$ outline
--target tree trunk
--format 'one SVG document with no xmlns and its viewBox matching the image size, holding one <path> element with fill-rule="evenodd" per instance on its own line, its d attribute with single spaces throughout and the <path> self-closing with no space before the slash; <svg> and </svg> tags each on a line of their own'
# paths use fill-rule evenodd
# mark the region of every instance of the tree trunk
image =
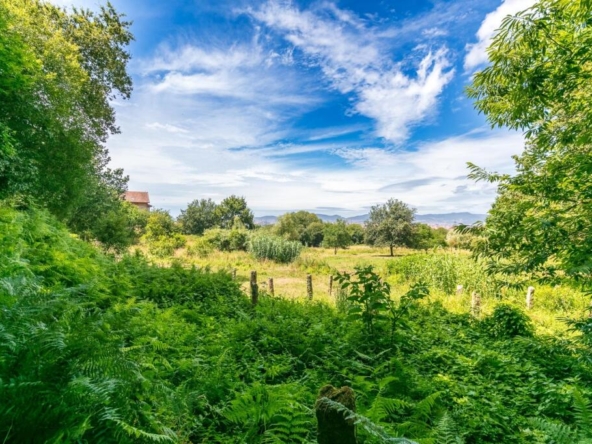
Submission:
<svg viewBox="0 0 592 444">
<path fill-rule="evenodd" d="M 391 243 L 390 248 L 390 256 L 393 257 L 394 255 L 393 245 Z"/>
<path fill-rule="evenodd" d="M 334 251 L 334 255 L 336 255 L 337 251 L 337 247 L 335 247 Z"/>
<path fill-rule="evenodd" d="M 346 386 L 338 389 L 330 385 L 326 385 L 320 390 L 315 407 L 318 424 L 318 434 L 317 438 L 318 444 L 357 444 L 354 419 L 346 420 L 344 412 L 338 410 L 333 406 L 329 405 L 326 401 L 328 399 L 337 403 L 341 404 L 349 410 L 355 411 L 355 395 L 352 389 Z"/>
</svg>

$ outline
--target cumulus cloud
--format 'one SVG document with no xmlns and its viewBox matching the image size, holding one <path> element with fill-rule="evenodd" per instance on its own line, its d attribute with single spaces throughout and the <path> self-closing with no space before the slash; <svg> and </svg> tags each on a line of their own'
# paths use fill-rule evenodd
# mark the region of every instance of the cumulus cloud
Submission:
<svg viewBox="0 0 592 444">
<path fill-rule="evenodd" d="M 287 41 L 303 52 L 308 63 L 319 67 L 332 87 L 344 94 L 352 93 L 355 98 L 353 110 L 377 121 L 377 135 L 395 143 L 402 143 L 409 137 L 410 127 L 421 122 L 434 113 L 437 108 L 437 99 L 454 75 L 444 46 L 433 51 L 417 47 L 414 56 L 419 59 L 417 63 L 398 63 L 392 60 L 389 40 L 383 32 L 368 25 L 364 20 L 352 13 L 338 8 L 333 3 L 324 3 L 313 10 L 301 10 L 290 4 L 271 1 L 259 8 L 248 11 L 253 18 L 282 34 Z"/>
<path fill-rule="evenodd" d="M 530 7 L 537 2 L 535 0 L 503 0 L 497 9 L 486 15 L 476 35 L 478 42 L 467 45 L 467 52 L 464 62 L 464 67 L 467 71 L 472 70 L 488 62 L 487 48 L 490 43 L 492 38 L 506 16 L 513 15 Z"/>
</svg>

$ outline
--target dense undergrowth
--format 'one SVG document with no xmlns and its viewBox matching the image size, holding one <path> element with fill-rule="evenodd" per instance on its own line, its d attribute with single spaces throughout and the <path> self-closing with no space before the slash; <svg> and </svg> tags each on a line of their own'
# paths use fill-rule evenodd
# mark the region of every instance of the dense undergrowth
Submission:
<svg viewBox="0 0 592 444">
<path fill-rule="evenodd" d="M 315 419 L 312 410 L 319 388 L 326 384 L 349 385 L 356 391 L 360 443 L 388 442 L 383 436 L 403 436 L 425 443 L 514 443 L 551 442 L 544 431 L 562 427 L 573 436 L 585 435 L 586 400 L 591 398 L 592 369 L 586 343 L 570 337 L 536 336 L 529 319 L 517 309 L 503 306 L 481 320 L 448 311 L 439 303 L 411 303 L 394 324 L 377 319 L 370 333 L 358 320 L 346 320 L 347 312 L 321 302 L 295 301 L 262 296 L 254 309 L 229 274 L 175 265 L 164 268 L 153 265 L 142 254 L 110 257 L 76 238 L 42 210 L 18 210 L 4 206 L 0 208 L 0 441 L 5 442 L 106 442 L 284 443 L 315 442 Z"/>
</svg>

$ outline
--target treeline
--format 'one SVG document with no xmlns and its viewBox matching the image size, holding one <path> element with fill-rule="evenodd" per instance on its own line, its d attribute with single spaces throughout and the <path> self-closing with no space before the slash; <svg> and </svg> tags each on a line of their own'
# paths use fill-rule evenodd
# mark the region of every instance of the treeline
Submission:
<svg viewBox="0 0 592 444">
<path fill-rule="evenodd" d="M 218 205 L 210 199 L 193 200 L 181 213 L 176 222 L 180 233 L 203 236 L 206 241 L 222 250 L 247 250 L 248 231 L 256 230 L 259 235 L 271 236 L 294 242 L 299 242 L 302 246 L 333 248 L 337 254 L 337 249 L 362 244 L 391 247 L 391 255 L 393 247 L 406 247 L 420 249 L 443 247 L 449 244 L 462 249 L 466 244 L 460 240 L 459 235 L 452 236 L 446 228 L 433 228 L 426 224 L 412 222 L 415 211 L 402 202 L 392 199 L 383 205 L 378 205 L 372 208 L 370 219 L 366 225 L 354 224 L 346 224 L 345 220 L 338 220 L 332 223 L 322 221 L 316 214 L 306 211 L 299 211 L 283 214 L 274 225 L 257 226 L 253 221 L 253 213 L 248 207 L 244 197 L 229 196 Z M 168 222 L 173 223 L 170 216 Z"/>
<path fill-rule="evenodd" d="M 137 240 L 139 227 L 145 219 L 134 207 L 124 202 L 121 196 L 127 187 L 128 178 L 121 169 L 110 169 L 108 152 L 105 143 L 109 135 L 119 132 L 111 101 L 129 99 L 132 89 L 132 81 L 126 70 L 130 55 L 126 48 L 133 38 L 129 30 L 131 24 L 109 4 L 96 13 L 76 9 L 67 11 L 48 2 L 36 0 L 0 0 L 0 199 L 9 198 L 23 206 L 33 205 L 45 207 L 73 231 L 90 240 L 96 240 L 110 248 L 122 249 Z"/>
</svg>

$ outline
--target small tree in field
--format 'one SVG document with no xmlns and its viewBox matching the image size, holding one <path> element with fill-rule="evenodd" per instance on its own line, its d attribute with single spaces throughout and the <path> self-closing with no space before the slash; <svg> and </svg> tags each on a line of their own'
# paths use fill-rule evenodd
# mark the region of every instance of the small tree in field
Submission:
<svg viewBox="0 0 592 444">
<path fill-rule="evenodd" d="M 338 220 L 334 223 L 325 224 L 323 232 L 324 236 L 323 241 L 323 245 L 326 247 L 334 248 L 334 253 L 337 254 L 337 248 L 341 248 L 345 249 L 352 243 L 351 236 L 347 228 L 347 226 L 343 220 Z"/>
<path fill-rule="evenodd" d="M 390 247 L 390 255 L 394 257 L 394 246 L 406 246 L 411 244 L 413 240 L 413 220 L 416 210 L 401 201 L 393 199 L 389 199 L 385 204 L 373 206 L 370 212 L 369 219 L 366 226 L 366 242 L 371 245 L 382 245 Z"/>
</svg>

